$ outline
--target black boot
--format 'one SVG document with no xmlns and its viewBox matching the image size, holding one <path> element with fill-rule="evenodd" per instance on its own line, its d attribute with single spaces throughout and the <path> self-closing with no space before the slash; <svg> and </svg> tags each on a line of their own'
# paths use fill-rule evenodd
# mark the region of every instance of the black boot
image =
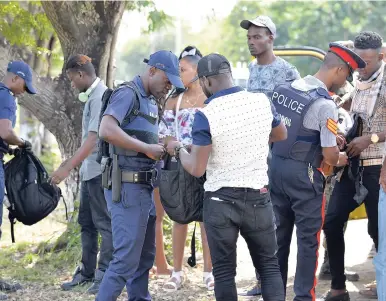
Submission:
<svg viewBox="0 0 386 301">
<path fill-rule="evenodd" d="M 93 283 L 91 287 L 87 290 L 87 293 L 90 294 L 96 295 L 98 293 L 100 285 L 102 281 L 104 274 L 104 272 L 99 270 L 96 270 L 95 274 L 95 278 Z"/>
<path fill-rule="evenodd" d="M 77 286 L 81 286 L 91 282 L 94 281 L 92 280 L 94 279 L 83 276 L 81 272 L 82 271 L 80 267 L 77 267 L 77 268 L 74 273 L 72 281 L 63 283 L 61 286 L 62 290 L 68 291 L 71 290 Z"/>
</svg>

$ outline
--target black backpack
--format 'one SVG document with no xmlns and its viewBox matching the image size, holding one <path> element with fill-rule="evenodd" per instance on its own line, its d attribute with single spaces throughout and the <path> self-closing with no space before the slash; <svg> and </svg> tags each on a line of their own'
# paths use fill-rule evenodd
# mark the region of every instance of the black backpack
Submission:
<svg viewBox="0 0 386 301">
<path fill-rule="evenodd" d="M 9 219 L 11 223 L 11 230 L 12 242 L 15 243 L 14 230 L 14 225 L 16 220 L 26 225 L 32 225 L 40 221 L 50 214 L 51 212 L 55 210 L 62 195 L 60 188 L 55 185 L 50 185 L 48 173 L 38 158 L 31 151 L 17 148 L 14 152 L 14 157 L 4 165 L 6 194 L 9 202 Z M 64 201 L 66 209 L 66 218 L 67 216 L 67 207 Z"/>
</svg>

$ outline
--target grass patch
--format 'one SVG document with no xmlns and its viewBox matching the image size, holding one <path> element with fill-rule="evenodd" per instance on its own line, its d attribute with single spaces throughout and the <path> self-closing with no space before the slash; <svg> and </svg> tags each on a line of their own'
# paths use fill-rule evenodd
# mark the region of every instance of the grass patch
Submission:
<svg viewBox="0 0 386 301">
<path fill-rule="evenodd" d="M 80 234 L 79 226 L 75 223 L 71 223 L 66 231 L 53 243 L 45 242 L 35 245 L 24 242 L 18 243 L 7 248 L 0 250 L 0 268 L 3 277 L 25 281 L 36 281 L 48 284 L 53 284 L 58 282 L 58 277 L 66 275 L 70 271 L 72 271 L 80 260 L 81 253 Z"/>
</svg>

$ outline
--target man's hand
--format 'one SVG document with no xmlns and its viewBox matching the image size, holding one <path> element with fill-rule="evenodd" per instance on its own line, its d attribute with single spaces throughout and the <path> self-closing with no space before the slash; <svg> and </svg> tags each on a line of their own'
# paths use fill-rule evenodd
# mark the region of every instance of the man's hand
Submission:
<svg viewBox="0 0 386 301">
<path fill-rule="evenodd" d="M 157 161 L 160 160 L 161 160 L 165 153 L 165 149 L 163 145 L 164 144 L 149 144 L 146 149 L 145 154 L 150 158 Z"/>
<path fill-rule="evenodd" d="M 343 138 L 345 137 L 341 135 L 337 135 L 336 138 L 337 144 L 340 150 L 342 150 L 346 144 L 347 143 L 345 138 Z"/>
<path fill-rule="evenodd" d="M 339 158 L 338 162 L 336 166 L 341 167 L 346 166 L 348 163 L 348 157 L 346 153 L 344 152 L 340 152 L 339 154 Z"/>
<path fill-rule="evenodd" d="M 166 146 L 167 152 L 172 156 L 176 155 L 175 154 L 175 148 L 181 145 L 182 144 L 178 141 L 169 141 L 169 142 Z"/>
<path fill-rule="evenodd" d="M 50 184 L 58 184 L 68 177 L 70 173 L 71 170 L 66 167 L 66 166 L 62 164 L 51 176 Z"/>
<path fill-rule="evenodd" d="M 349 157 L 354 157 L 358 156 L 361 152 L 367 148 L 368 148 L 371 143 L 371 139 L 370 136 L 360 136 L 362 137 L 357 137 L 351 142 L 347 145 L 347 153 Z"/>
<path fill-rule="evenodd" d="M 24 144 L 20 146 L 20 148 L 28 150 L 31 150 L 32 149 L 32 145 L 29 141 L 22 139 L 24 143 L 22 143 Z"/>
</svg>

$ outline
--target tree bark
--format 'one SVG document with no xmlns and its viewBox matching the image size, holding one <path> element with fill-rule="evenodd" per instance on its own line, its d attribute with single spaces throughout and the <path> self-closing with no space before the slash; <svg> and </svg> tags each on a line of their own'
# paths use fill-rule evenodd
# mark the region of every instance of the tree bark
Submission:
<svg viewBox="0 0 386 301">
<path fill-rule="evenodd" d="M 119 1 L 50 1 L 42 1 L 42 6 L 48 18 L 51 22 L 55 30 L 61 45 L 65 61 L 73 54 L 80 53 L 85 54 L 93 59 L 93 63 L 96 68 L 98 76 L 107 82 L 109 79 L 109 62 L 115 48 L 116 38 L 121 20 L 125 7 L 125 2 Z"/>
<path fill-rule="evenodd" d="M 113 54 L 120 23 L 125 7 L 125 2 L 114 1 L 42 1 L 42 6 L 56 33 L 62 48 L 65 63 L 71 55 L 78 53 L 86 54 L 92 58 L 98 76 L 110 84 L 113 68 L 109 68 L 110 58 Z M 56 137 L 62 156 L 64 160 L 73 155 L 80 145 L 81 139 L 83 104 L 76 100 L 75 94 L 65 73 L 65 64 L 62 73 L 57 79 L 39 77 L 36 73 L 34 81 L 38 92 L 38 95 L 30 95 L 26 93 L 17 100 L 19 104 L 33 113 L 40 122 Z M 12 47 L 6 44 L 0 44 L 0 53 L 5 54 L 0 57 L 0 76 L 4 75 L 8 62 L 13 59 L 20 59 L 21 49 L 17 47 Z M 72 201 L 76 198 L 79 188 L 78 172 L 74 171 L 67 181 L 69 196 Z"/>
</svg>

